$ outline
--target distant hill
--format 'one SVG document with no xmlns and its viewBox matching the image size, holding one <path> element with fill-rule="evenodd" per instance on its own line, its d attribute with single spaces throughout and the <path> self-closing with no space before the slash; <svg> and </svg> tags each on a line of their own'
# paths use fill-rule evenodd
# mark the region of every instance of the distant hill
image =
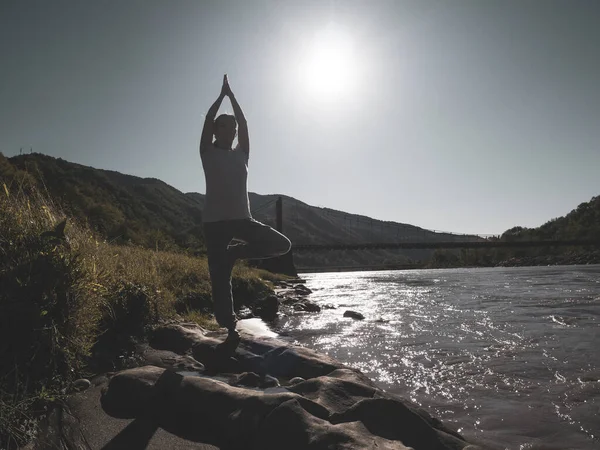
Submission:
<svg viewBox="0 0 600 450">
<path fill-rule="evenodd" d="M 600 239 L 600 196 L 595 196 L 590 201 L 582 203 L 575 209 L 563 217 L 555 218 L 536 228 L 526 228 L 517 226 L 506 231 L 501 237 L 502 240 L 525 240 L 566 239 Z"/>
<path fill-rule="evenodd" d="M 555 218 L 536 228 L 513 227 L 502 234 L 501 240 L 508 241 L 553 240 L 600 240 L 600 196 L 595 196 L 590 201 L 582 203 L 575 209 L 563 217 Z M 538 265 L 573 264 L 600 264 L 600 248 L 596 246 L 579 246 L 575 247 L 536 248 L 513 250 L 496 251 L 493 259 L 498 265 L 509 266 Z"/>
<path fill-rule="evenodd" d="M 203 248 L 203 241 L 199 225 L 201 221 L 201 205 L 194 198 L 186 196 L 174 188 L 159 180 L 152 178 L 143 178 L 122 174 L 116 171 L 102 170 L 69 162 L 59 158 L 34 153 L 7 158 L 0 157 L 0 177 L 16 186 L 24 180 L 25 186 L 43 179 L 43 184 L 52 198 L 60 203 L 67 213 L 78 219 L 86 221 L 108 239 L 120 243 L 132 243 L 152 248 L 197 250 Z"/>
<path fill-rule="evenodd" d="M 183 193 L 158 179 L 137 177 L 108 170 L 97 169 L 36 153 L 5 158 L 0 152 L 0 181 L 11 185 L 13 190 L 20 185 L 43 184 L 52 198 L 61 203 L 66 212 L 74 217 L 87 222 L 109 240 L 122 244 L 131 243 L 151 248 L 181 250 L 199 254 L 204 252 L 201 221 L 205 195 L 197 193 Z M 381 221 L 340 211 L 312 206 L 287 195 L 283 198 L 284 232 L 294 243 L 312 244 L 327 243 L 394 242 L 417 238 L 424 241 L 447 240 L 452 236 L 442 233 L 436 233 L 408 224 Z M 400 264 L 428 259 L 432 252 L 427 250 L 373 250 L 369 251 L 339 251 L 303 253 L 295 254 L 295 263 L 300 266 L 330 266 L 375 265 L 390 263 Z M 280 195 L 263 195 L 249 193 L 251 208 L 256 219 L 275 226 L 275 201 Z"/>
</svg>

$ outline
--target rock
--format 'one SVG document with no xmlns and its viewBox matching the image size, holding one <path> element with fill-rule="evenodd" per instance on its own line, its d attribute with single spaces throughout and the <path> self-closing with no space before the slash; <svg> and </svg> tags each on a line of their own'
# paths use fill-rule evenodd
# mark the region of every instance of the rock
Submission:
<svg viewBox="0 0 600 450">
<path fill-rule="evenodd" d="M 322 306 L 322 309 L 337 309 L 337 307 L 335 305 L 331 304 L 326 304 Z"/>
<path fill-rule="evenodd" d="M 72 386 L 72 390 L 76 392 L 80 392 L 85 390 L 89 388 L 91 384 L 90 380 L 83 378 L 77 380 L 73 382 Z"/>
<path fill-rule="evenodd" d="M 331 358 L 303 347 L 295 346 L 273 338 L 255 338 L 249 339 L 243 335 L 239 347 L 231 354 L 226 354 L 217 348 L 218 344 L 222 342 L 225 337 L 224 333 L 203 333 L 195 328 L 189 329 L 179 325 L 166 325 L 155 329 L 152 340 L 163 348 L 173 344 L 179 351 L 185 348 L 192 353 L 193 359 L 205 366 L 205 372 L 215 374 L 220 372 L 231 373 L 255 372 L 261 375 L 269 374 L 276 377 L 291 378 L 298 376 L 307 379 L 325 375 L 344 366 Z"/>
<path fill-rule="evenodd" d="M 237 358 L 233 356 L 237 354 L 237 349 L 234 353 L 226 352 L 218 346 L 224 341 L 212 338 L 205 338 L 193 345 L 192 354 L 195 359 L 201 361 L 205 368 L 205 373 L 214 374 L 221 372 L 228 373 L 239 373 L 244 372 L 246 368 L 253 372 L 255 368 L 244 367 Z"/>
<path fill-rule="evenodd" d="M 295 278 L 287 280 L 287 281 L 289 284 L 300 283 L 306 283 L 306 280 L 298 277 L 296 278 Z"/>
<path fill-rule="evenodd" d="M 186 324 L 185 326 L 178 324 L 170 324 L 157 327 L 154 329 L 150 338 L 150 344 L 153 348 L 161 350 L 169 350 L 178 354 L 182 354 L 189 350 L 197 340 L 203 338 L 206 331 L 197 325 Z"/>
<path fill-rule="evenodd" d="M 298 284 L 294 286 L 293 287 L 294 291 L 302 295 L 308 295 L 312 293 L 312 290 L 302 284 Z"/>
<path fill-rule="evenodd" d="M 301 303 L 304 305 L 304 310 L 310 312 L 319 312 L 321 311 L 321 307 L 312 301 L 306 300 Z"/>
<path fill-rule="evenodd" d="M 200 372 L 204 370 L 204 365 L 189 355 L 182 355 L 166 350 L 158 350 L 148 346 L 140 346 L 141 354 L 144 365 L 151 365 L 172 370 L 183 371 L 191 371 Z"/>
<path fill-rule="evenodd" d="M 288 388 L 289 392 L 294 392 L 314 401 L 319 403 L 333 413 L 340 413 L 347 410 L 359 401 L 365 399 L 372 398 L 378 390 L 373 387 L 353 382 L 327 376 L 323 376 L 302 382 Z"/>
<path fill-rule="evenodd" d="M 280 385 L 279 380 L 273 376 L 267 375 L 261 380 L 260 387 L 264 389 L 274 387 L 279 387 Z"/>
<path fill-rule="evenodd" d="M 155 366 L 146 366 L 119 372 L 110 379 L 100 401 L 104 411 L 116 418 L 136 418 L 186 440 L 210 444 L 220 448 L 258 450 L 283 449 L 299 450 L 342 449 L 372 449 L 407 450 L 412 449 L 463 450 L 468 444 L 462 437 L 413 403 L 382 390 L 358 370 L 345 367 L 333 359 L 302 347 L 297 347 L 273 338 L 243 336 L 239 347 L 228 356 L 215 349 L 224 337 L 224 332 L 206 332 L 194 327 L 166 325 L 155 333 L 155 341 L 163 345 L 173 344 L 179 349 L 186 347 L 194 356 L 192 360 L 205 365 L 207 371 L 223 376 L 225 372 L 238 374 L 227 383 L 204 376 L 187 376 Z M 280 386 L 277 377 L 289 378 L 288 387 L 265 392 L 260 390 Z M 162 349 L 159 360 L 184 357 Z"/>
<path fill-rule="evenodd" d="M 356 320 L 363 320 L 365 317 L 361 313 L 349 310 L 348 310 L 344 312 L 343 316 L 346 317 L 350 317 Z"/>
<path fill-rule="evenodd" d="M 265 389 L 273 387 L 280 387 L 279 379 L 269 375 L 261 376 L 259 374 L 252 372 L 245 372 L 233 378 L 230 384 L 234 386 L 242 386 Z"/>
<path fill-rule="evenodd" d="M 407 445 L 416 448 L 461 450 L 468 444 L 463 440 L 433 427 L 406 405 L 400 401 L 384 398 L 363 399 L 342 413 L 335 413 L 330 417 L 333 424 L 360 421 L 373 434 L 391 440 L 398 440 Z"/>
<path fill-rule="evenodd" d="M 183 376 L 157 367 L 148 366 L 122 372 L 114 376 L 110 381 L 101 401 L 102 408 L 111 416 L 121 418 L 148 418 L 166 431 L 188 439 L 215 445 L 220 448 L 256 448 L 247 444 L 255 440 L 261 422 L 267 415 L 281 404 L 295 398 L 305 410 L 319 417 L 328 417 L 329 413 L 325 408 L 296 394 L 286 392 L 265 394 L 252 390 L 230 386 L 225 383 L 207 378 Z M 279 444 L 285 449 L 285 440 Z"/>
<path fill-rule="evenodd" d="M 292 378 L 298 376 L 307 379 L 325 375 L 340 367 L 339 363 L 325 355 L 319 354 L 309 349 L 298 347 L 293 347 L 283 346 L 275 348 L 264 354 L 265 365 L 269 374 L 279 377 L 288 378 Z"/>
<path fill-rule="evenodd" d="M 283 297 L 282 303 L 286 305 L 294 304 L 300 301 L 300 298 L 293 296 L 287 296 L 287 295 Z"/>
<path fill-rule="evenodd" d="M 134 418 L 140 416 L 152 409 L 153 405 L 153 398 L 154 386 L 157 381 L 167 370 L 154 366 L 146 366 L 123 371 L 115 375 L 110 379 L 107 390 L 101 398 L 101 404 L 106 413 L 114 417 L 121 418 Z M 171 372 L 177 377 L 181 376 Z"/>
<path fill-rule="evenodd" d="M 317 312 L 320 312 L 321 310 L 320 306 L 313 302 L 308 300 L 300 300 L 293 304 L 293 309 L 296 311 Z"/>
<path fill-rule="evenodd" d="M 327 375 L 328 377 L 341 379 L 342 380 L 349 381 L 371 387 L 376 388 L 375 383 L 369 378 L 356 369 L 350 368 L 338 368 L 332 372 Z"/>
<path fill-rule="evenodd" d="M 250 319 L 255 317 L 253 313 L 249 308 L 245 307 L 243 309 L 242 307 L 238 313 L 237 311 L 237 315 L 238 319 L 243 320 Z"/>
<path fill-rule="evenodd" d="M 254 308 L 254 314 L 258 316 L 267 321 L 271 321 L 275 319 L 277 315 L 279 307 L 279 298 L 275 295 L 269 295 L 264 299 L 257 304 Z"/>
<path fill-rule="evenodd" d="M 267 450 L 280 450 L 284 448 L 288 450 L 369 449 L 386 450 L 408 450 L 401 442 L 396 442 L 372 435 L 360 422 L 337 424 L 331 424 L 326 420 L 315 416 L 303 408 L 297 399 L 290 399 L 272 410 L 262 423 L 260 431 L 252 448 Z"/>
<path fill-rule="evenodd" d="M 295 377 L 289 380 L 289 385 L 292 386 L 305 381 L 305 379 L 301 377 Z"/>
<path fill-rule="evenodd" d="M 253 372 L 245 372 L 236 376 L 231 384 L 235 386 L 259 387 L 261 383 L 261 377 L 257 374 Z"/>
</svg>

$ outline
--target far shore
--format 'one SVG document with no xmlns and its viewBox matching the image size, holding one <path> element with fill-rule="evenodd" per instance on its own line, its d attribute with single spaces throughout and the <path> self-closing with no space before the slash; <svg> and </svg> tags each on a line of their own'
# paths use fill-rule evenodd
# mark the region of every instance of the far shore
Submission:
<svg viewBox="0 0 600 450">
<path fill-rule="evenodd" d="M 532 258 L 515 258 L 491 265 L 453 265 L 443 266 L 421 265 L 391 266 L 384 265 L 380 266 L 343 266 L 321 267 L 313 267 L 309 268 L 299 267 L 297 269 L 299 276 L 311 273 L 343 272 L 376 271 L 422 270 L 453 269 L 462 268 L 466 269 L 487 268 L 524 267 L 568 266 L 595 265 L 600 263 L 600 257 L 591 259 L 567 261 L 560 261 L 556 262 L 543 260 L 537 261 Z"/>
</svg>

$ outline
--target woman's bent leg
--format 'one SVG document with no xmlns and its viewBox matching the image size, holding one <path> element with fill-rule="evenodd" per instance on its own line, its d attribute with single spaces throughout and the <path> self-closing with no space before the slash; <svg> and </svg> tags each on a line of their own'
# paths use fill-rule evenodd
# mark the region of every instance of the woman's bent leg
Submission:
<svg viewBox="0 0 600 450">
<path fill-rule="evenodd" d="M 261 223 L 253 219 L 235 221 L 232 231 L 235 238 L 245 241 L 241 244 L 230 245 L 228 250 L 234 259 L 261 259 L 274 257 L 283 255 L 289 252 L 291 248 L 291 242 L 287 237 L 266 224 Z"/>
</svg>

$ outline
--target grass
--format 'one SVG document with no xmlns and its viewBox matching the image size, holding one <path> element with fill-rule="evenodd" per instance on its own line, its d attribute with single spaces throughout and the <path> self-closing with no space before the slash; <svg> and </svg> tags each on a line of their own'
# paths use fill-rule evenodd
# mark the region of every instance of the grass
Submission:
<svg viewBox="0 0 600 450">
<path fill-rule="evenodd" d="M 63 395 L 67 386 L 75 379 L 94 371 L 113 367 L 119 352 L 131 344 L 132 339 L 142 339 L 151 326 L 162 320 L 178 318 L 196 322 L 210 330 L 218 327 L 212 316 L 211 290 L 206 259 L 130 246 L 117 246 L 106 242 L 87 226 L 66 218 L 57 204 L 30 184 L 13 183 L 11 187 L 0 183 L 0 353 L 2 360 L 0 367 L 0 448 L 16 448 L 35 437 L 37 419 L 44 416 L 50 403 Z M 237 305 L 250 303 L 271 292 L 271 281 L 287 278 L 238 263 L 234 269 L 232 282 Z"/>
</svg>

